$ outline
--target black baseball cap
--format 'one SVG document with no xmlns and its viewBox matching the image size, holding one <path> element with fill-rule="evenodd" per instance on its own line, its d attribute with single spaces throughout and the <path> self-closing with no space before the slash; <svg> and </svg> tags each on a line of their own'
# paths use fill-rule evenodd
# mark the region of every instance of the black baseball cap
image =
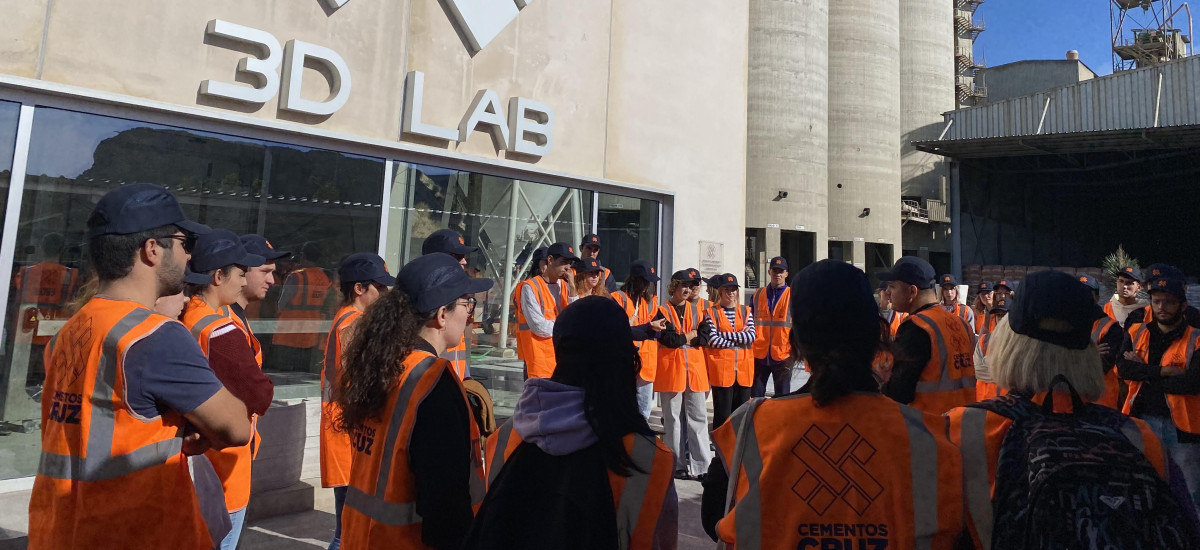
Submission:
<svg viewBox="0 0 1200 550">
<path fill-rule="evenodd" d="M 647 260 L 636 260 L 631 265 L 629 273 L 629 277 L 639 277 L 653 283 L 661 280 L 661 278 L 657 275 L 654 267 Z"/>
<path fill-rule="evenodd" d="M 1124 277 L 1132 279 L 1139 282 L 1143 281 L 1143 276 L 1142 272 L 1138 267 L 1132 266 L 1127 266 L 1120 268 L 1116 277 Z"/>
<path fill-rule="evenodd" d="M 1186 277 L 1182 270 L 1172 265 L 1164 263 L 1155 263 L 1147 267 L 1143 272 L 1145 279 L 1144 281 L 1147 286 L 1151 286 L 1155 281 L 1161 278 L 1167 278 L 1184 280 Z"/>
<path fill-rule="evenodd" d="M 780 256 L 776 256 L 778 257 L 771 258 L 769 262 L 769 269 L 780 269 L 786 271 L 788 270 L 788 264 L 786 258 Z"/>
<path fill-rule="evenodd" d="M 396 278 L 390 275 L 385 262 L 379 255 L 372 253 L 354 253 L 344 259 L 338 270 L 339 280 L 344 283 L 369 282 L 375 282 L 390 287 L 396 283 Z"/>
<path fill-rule="evenodd" d="M 235 265 L 247 268 L 262 266 L 265 262 L 265 258 L 259 255 L 249 253 L 238 236 L 231 231 L 224 229 L 214 229 L 198 237 L 187 266 L 190 271 L 185 275 L 184 282 L 203 285 L 212 283 L 211 271 Z"/>
<path fill-rule="evenodd" d="M 546 256 L 557 256 L 572 260 L 579 259 L 573 247 L 566 243 L 558 242 L 553 244 L 547 249 Z"/>
<path fill-rule="evenodd" d="M 680 270 L 672 274 L 671 279 L 674 280 L 686 282 L 692 282 L 699 283 L 703 280 L 699 273 L 699 271 L 694 268 L 689 268 Z"/>
<path fill-rule="evenodd" d="M 993 283 L 989 281 L 985 281 L 976 285 L 976 289 L 979 293 L 994 292 Z"/>
<path fill-rule="evenodd" d="M 1182 278 L 1171 276 L 1162 276 L 1148 283 L 1146 291 L 1151 294 L 1155 292 L 1166 292 L 1186 301 L 1186 283 Z"/>
<path fill-rule="evenodd" d="M 600 241 L 597 234 L 588 234 L 583 237 L 581 244 L 580 245 L 581 250 L 585 246 L 592 245 L 600 247 Z"/>
<path fill-rule="evenodd" d="M 547 247 L 539 247 L 533 251 L 532 258 L 532 265 L 535 265 L 542 261 L 546 259 L 547 255 Z"/>
<path fill-rule="evenodd" d="M 959 284 L 958 279 L 951 274 L 944 274 L 938 278 L 938 282 L 940 286 L 948 286 L 946 285 L 958 286 Z"/>
<path fill-rule="evenodd" d="M 920 289 L 929 289 L 933 287 L 933 281 L 937 275 L 934 269 L 928 262 L 918 257 L 910 256 L 902 256 L 894 265 L 890 271 L 880 272 L 876 275 L 883 281 L 898 281 L 915 286 Z"/>
<path fill-rule="evenodd" d="M 449 254 L 466 256 L 478 250 L 479 248 L 465 245 L 465 241 L 456 231 L 449 229 L 440 229 L 428 236 L 424 241 L 422 245 L 422 255 L 438 252 Z"/>
<path fill-rule="evenodd" d="M 877 291 L 881 291 L 887 289 L 888 285 L 887 281 L 881 280 L 880 280 L 876 288 Z"/>
<path fill-rule="evenodd" d="M 578 264 L 577 271 L 584 273 L 600 272 L 604 269 L 599 262 L 599 261 L 594 258 L 589 258 L 585 259 L 581 259 Z"/>
<path fill-rule="evenodd" d="M 89 238 L 105 235 L 126 235 L 148 230 L 167 225 L 174 225 L 186 232 L 202 235 L 212 231 L 208 226 L 187 219 L 175 197 L 163 187 L 147 183 L 135 183 L 120 186 L 105 194 L 97 203 L 87 221 Z"/>
<path fill-rule="evenodd" d="M 268 262 L 272 262 L 282 258 L 286 258 L 292 256 L 292 252 L 281 251 L 277 251 L 269 241 L 260 235 L 252 234 L 247 234 L 240 237 L 241 241 L 249 253 L 261 256 Z"/>
<path fill-rule="evenodd" d="M 734 274 L 726 273 L 714 277 L 716 284 L 713 286 L 720 288 L 731 286 L 736 287 L 740 287 L 738 280 Z"/>
<path fill-rule="evenodd" d="M 809 265 L 798 272 L 791 280 L 792 291 L 790 301 L 793 326 L 793 338 L 800 337 L 807 341 L 855 342 L 865 340 L 878 341 L 880 330 L 879 310 L 866 274 L 852 265 L 841 261 L 826 259 Z"/>
<path fill-rule="evenodd" d="M 1008 315 L 1010 327 L 1014 332 L 1070 349 L 1086 349 L 1091 342 L 1091 333 L 1094 321 L 1105 314 L 1096 303 L 1092 291 L 1072 276 L 1061 271 L 1047 270 L 1029 274 L 1019 283 L 1022 291 L 1014 297 L 1008 306 L 1010 310 Z M 1054 319 L 1065 322 L 1068 328 L 1064 330 L 1052 330 L 1041 325 L 1043 320 Z"/>
<path fill-rule="evenodd" d="M 995 304 L 991 310 L 991 312 L 1002 311 L 1008 312 L 1009 308 L 1008 299 L 998 299 Z"/>
<path fill-rule="evenodd" d="M 1099 282 L 1093 277 L 1089 275 L 1085 274 L 1081 274 L 1077 276 L 1077 280 L 1086 286 L 1093 291 L 1099 292 L 1100 288 Z"/>
<path fill-rule="evenodd" d="M 1008 289 L 1014 292 L 1019 283 L 1007 279 L 1003 279 L 996 282 L 993 289 L 1003 287 Z"/>
<path fill-rule="evenodd" d="M 493 280 L 484 278 L 472 278 L 466 274 L 457 260 L 448 254 L 436 252 L 418 257 L 402 267 L 396 278 L 395 288 L 408 296 L 419 313 L 424 314 L 450 304 L 460 297 L 488 290 L 494 285 Z"/>
</svg>

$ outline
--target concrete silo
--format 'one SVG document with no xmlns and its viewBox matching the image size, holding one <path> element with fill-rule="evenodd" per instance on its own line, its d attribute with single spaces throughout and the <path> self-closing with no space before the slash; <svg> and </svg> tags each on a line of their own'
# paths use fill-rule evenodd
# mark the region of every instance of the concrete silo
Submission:
<svg viewBox="0 0 1200 550">
<path fill-rule="evenodd" d="M 837 0 L 829 3 L 829 149 L 828 185 L 829 193 L 829 256 L 850 261 L 870 272 L 890 264 L 901 252 L 900 205 L 901 164 L 900 159 L 900 45 L 899 4 L 893 1 L 865 0 Z"/>
<path fill-rule="evenodd" d="M 828 40 L 829 0 L 750 0 L 750 21 L 748 69 L 746 224 L 748 231 L 748 263 L 757 267 L 754 271 L 761 277 L 765 277 L 764 261 L 772 256 L 782 255 L 788 258 L 793 272 L 826 254 L 828 211 Z"/>
<path fill-rule="evenodd" d="M 918 151 L 910 144 L 914 141 L 937 139 L 944 125 L 942 113 L 957 108 L 955 93 L 955 50 L 954 3 L 950 0 L 899 0 L 900 55 L 900 108 L 902 196 L 913 198 L 909 206 L 903 232 L 905 247 L 924 255 L 928 251 L 939 268 L 948 269 L 950 246 L 948 236 L 949 224 L 944 215 L 949 193 L 946 187 L 947 167 L 942 157 Z"/>
</svg>

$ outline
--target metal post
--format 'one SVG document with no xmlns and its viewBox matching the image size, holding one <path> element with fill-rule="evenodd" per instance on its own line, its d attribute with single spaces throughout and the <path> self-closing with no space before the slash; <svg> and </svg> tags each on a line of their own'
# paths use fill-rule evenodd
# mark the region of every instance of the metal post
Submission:
<svg viewBox="0 0 1200 550">
<path fill-rule="evenodd" d="M 510 205 L 506 252 L 506 256 L 504 276 L 504 288 L 501 305 L 500 328 L 497 349 L 507 349 L 507 343 L 511 297 L 514 284 L 512 267 L 515 260 L 514 251 L 516 244 L 516 224 L 518 209 L 519 180 L 512 180 L 510 196 Z"/>
<path fill-rule="evenodd" d="M 0 281 L 11 281 L 20 216 L 34 113 L 34 105 L 23 104 L 20 108 L 15 144 L 2 237 L 0 241 Z M 19 350 L 10 350 L 10 364 L 0 397 L 0 420 L 19 421 L 40 418 L 39 402 L 28 398 L 25 385 L 28 369 L 28 343 L 20 353 L 13 353 Z M 8 303 L 10 285 L 4 283 L 0 288 L 0 304 Z M 5 327 L 12 326 L 19 327 L 21 320 L 5 317 Z M 20 316 L 19 309 L 13 315 Z M 23 359 L 14 355 L 24 355 Z M 14 342 L 14 347 L 21 345 Z"/>
<path fill-rule="evenodd" d="M 267 203 L 270 190 L 270 184 L 272 172 L 273 155 L 270 147 L 266 147 L 264 153 L 262 180 L 262 186 L 259 192 L 260 196 L 258 208 L 258 215 L 256 229 L 256 235 L 265 236 L 264 232 L 265 230 L 268 204 Z"/>
<path fill-rule="evenodd" d="M 961 220 L 961 199 L 960 164 L 956 161 L 950 161 L 950 196 L 951 202 L 950 213 L 951 229 L 950 233 L 951 251 L 951 270 L 955 277 L 961 280 L 962 274 Z"/>
</svg>

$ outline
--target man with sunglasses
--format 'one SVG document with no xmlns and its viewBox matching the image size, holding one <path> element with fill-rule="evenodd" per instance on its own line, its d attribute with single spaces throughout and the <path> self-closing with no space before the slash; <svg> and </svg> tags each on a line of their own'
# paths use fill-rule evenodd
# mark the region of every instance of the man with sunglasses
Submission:
<svg viewBox="0 0 1200 550">
<path fill-rule="evenodd" d="M 467 246 L 462 236 L 452 229 L 439 229 L 426 238 L 422 245 L 422 255 L 434 253 L 443 253 L 448 254 L 458 261 L 461 266 L 466 270 L 469 256 L 480 249 L 477 247 Z M 458 345 L 443 352 L 441 357 L 451 362 L 454 372 L 459 376 L 460 380 L 470 378 L 468 363 L 469 354 L 466 344 L 466 332 L 464 332 L 463 338 Z M 467 331 L 472 329 L 470 322 Z"/>
<path fill-rule="evenodd" d="M 184 456 L 209 449 L 242 446 L 250 440 L 251 428 L 246 406 L 217 380 L 196 340 L 181 323 L 153 311 L 156 299 L 182 291 L 190 235 L 210 232 L 208 227 L 188 220 L 174 197 L 167 190 L 152 184 L 126 184 L 102 196 L 87 221 L 89 260 L 99 280 L 99 291 L 60 330 L 46 348 L 46 381 L 42 412 L 41 457 L 30 501 L 29 548 L 129 547 L 148 548 L 212 548 L 213 543 L 203 520 Z"/>
<path fill-rule="evenodd" d="M 396 279 L 389 274 L 384 260 L 375 253 L 355 253 L 346 257 L 338 271 L 342 300 L 340 309 L 335 315 L 326 342 L 324 364 L 321 375 L 321 422 L 319 444 L 322 487 L 334 489 L 336 522 L 333 539 L 328 548 L 332 550 L 339 548 L 341 531 L 341 516 L 349 483 L 352 450 L 349 433 L 333 429 L 340 411 L 333 397 L 345 350 L 353 333 L 354 325 L 364 312 L 395 283 Z"/>
</svg>

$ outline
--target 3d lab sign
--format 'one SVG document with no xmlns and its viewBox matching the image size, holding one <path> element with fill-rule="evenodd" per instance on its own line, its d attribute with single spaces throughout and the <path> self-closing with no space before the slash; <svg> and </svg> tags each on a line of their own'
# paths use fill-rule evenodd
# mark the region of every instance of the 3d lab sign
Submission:
<svg viewBox="0 0 1200 550">
<path fill-rule="evenodd" d="M 351 94 L 351 72 L 344 58 L 329 48 L 293 39 L 282 46 L 276 37 L 264 31 L 216 19 L 207 22 L 206 37 L 215 37 L 249 46 L 256 56 L 242 58 L 237 65 L 237 73 L 253 78 L 254 86 L 209 80 L 201 82 L 200 94 L 248 104 L 264 104 L 279 94 L 281 110 L 320 116 L 332 115 L 345 105 Z M 510 98 L 506 117 L 497 93 L 489 89 L 479 90 L 455 129 L 436 126 L 423 120 L 424 73 L 412 70 L 406 76 L 400 139 L 415 137 L 452 142 L 465 142 L 474 131 L 482 131 L 490 136 L 496 149 L 535 158 L 549 154 L 553 147 L 554 114 L 547 104 L 520 97 Z M 456 25 L 473 53 L 482 49 L 533 0 L 442 0 L 447 5 Z M 320 68 L 330 79 L 330 95 L 319 102 L 302 98 L 303 70 L 306 63 Z M 335 11 L 350 0 L 322 0 Z"/>
</svg>

